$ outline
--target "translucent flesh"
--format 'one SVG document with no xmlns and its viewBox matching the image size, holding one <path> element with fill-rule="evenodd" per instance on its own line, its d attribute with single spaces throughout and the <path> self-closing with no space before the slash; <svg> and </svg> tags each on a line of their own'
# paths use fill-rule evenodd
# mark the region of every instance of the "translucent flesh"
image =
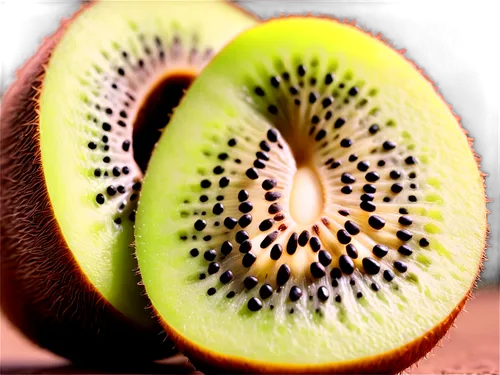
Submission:
<svg viewBox="0 0 500 375">
<path fill-rule="evenodd" d="M 174 330 L 192 343 L 219 355 L 262 362 L 313 365 L 354 360 L 376 355 L 401 347 L 424 335 L 446 318 L 470 289 L 480 265 L 486 234 L 485 199 L 481 176 L 467 139 L 450 109 L 427 80 L 404 58 L 380 41 L 351 27 L 328 20 L 291 18 L 269 22 L 241 35 L 220 53 L 191 87 L 157 146 L 147 171 L 136 224 L 137 255 L 146 290 L 161 318 Z M 409 150 L 420 162 L 414 167 L 419 177 L 418 202 L 413 203 L 400 195 L 387 204 L 380 203 L 381 210 L 390 210 L 394 205 L 407 207 L 410 215 L 418 220 L 418 232 L 430 240 L 430 245 L 404 258 L 409 272 L 398 274 L 392 284 L 377 276 L 381 290 L 375 294 L 363 281 L 360 287 L 365 297 L 358 300 L 346 277 L 341 279 L 337 288 L 343 303 L 336 303 L 332 297 L 321 307 L 323 315 L 317 315 L 304 298 L 291 304 L 286 295 L 276 297 L 277 307 L 272 311 L 267 303 L 261 311 L 251 312 L 246 308 L 249 297 L 258 297 L 258 288 L 238 293 L 233 299 L 226 298 L 229 287 L 217 283 L 220 273 L 198 281 L 197 277 L 207 262 L 200 256 L 193 258 L 188 251 L 203 241 L 181 240 L 183 235 L 191 235 L 194 217 L 181 214 L 197 204 L 200 194 L 205 193 L 212 199 L 219 194 L 225 194 L 224 204 L 232 210 L 224 189 L 219 188 L 211 171 L 218 153 L 233 151 L 227 144 L 228 139 L 237 138 L 244 148 L 251 144 L 255 151 L 268 130 L 275 123 L 253 94 L 253 82 L 258 81 L 267 93 L 273 90 L 268 80 L 274 74 L 294 70 L 303 63 L 319 81 L 333 69 L 340 82 L 357 81 L 366 92 L 375 87 L 378 93 L 370 97 L 369 106 L 361 112 L 377 108 L 377 121 L 383 128 L 383 134 Z M 223 164 L 228 171 L 237 171 L 231 178 L 238 184 L 250 184 L 244 173 L 250 165 L 244 161 L 241 165 Z M 213 181 L 211 189 L 201 189 L 199 180 L 205 177 Z M 280 124 L 280 134 L 293 133 L 293 124 Z M 302 143 L 290 136 L 284 137 L 292 148 L 297 149 Z M 295 165 L 292 160 L 289 170 L 280 171 L 293 179 Z M 258 197 L 254 202 L 254 211 L 263 209 Z M 217 293 L 209 297 L 206 289 L 216 286 Z M 403 259 L 395 252 L 389 256 L 391 260 Z M 356 274 L 365 280 L 360 267 Z M 295 308 L 294 314 L 287 313 L 290 306 Z M 276 272 L 270 267 L 270 280 Z M 206 221 L 213 220 L 208 212 Z"/>
<path fill-rule="evenodd" d="M 130 318 L 148 324 L 150 312 L 145 311 L 139 288 L 133 246 L 133 223 L 126 219 L 118 226 L 113 221 L 120 199 L 107 199 L 104 205 L 96 204 L 96 195 L 112 182 L 118 184 L 120 179 L 96 179 L 93 174 L 96 167 L 106 168 L 100 152 L 88 150 L 87 143 L 102 133 L 101 121 L 110 121 L 116 130 L 116 119 L 107 119 L 105 113 L 96 111 L 89 103 L 100 102 L 104 95 L 109 94 L 117 100 L 122 100 L 113 91 L 105 93 L 111 82 L 102 80 L 102 75 L 109 71 L 109 78 L 115 76 L 118 66 L 125 66 L 130 69 L 121 53 L 126 50 L 128 61 L 134 64 L 145 55 L 137 35 L 145 36 L 152 49 L 156 48 L 153 37 L 157 36 L 163 40 L 164 46 L 178 36 L 184 46 L 192 46 L 194 36 L 198 47 L 215 52 L 234 35 L 255 22 L 248 16 L 223 2 L 121 2 L 105 1 L 95 4 L 74 20 L 52 55 L 45 78 L 40 100 L 40 138 L 43 167 L 51 202 L 63 235 L 77 262 L 89 280 L 113 306 Z M 170 48 L 167 52 L 167 64 L 160 67 L 156 58 L 156 77 L 181 69 L 198 72 L 204 64 L 188 62 L 186 58 L 173 59 Z M 130 173 L 125 180 L 141 179 L 141 172 L 129 155 L 121 155 L 121 141 L 110 136 L 111 153 L 121 165 L 128 165 Z M 139 100 L 154 84 L 154 80 L 139 83 L 136 90 L 129 89 Z M 131 136 L 130 122 L 122 137 Z M 89 121 L 95 116 L 99 119 L 98 124 Z M 145 69 L 151 69 L 148 58 Z"/>
</svg>

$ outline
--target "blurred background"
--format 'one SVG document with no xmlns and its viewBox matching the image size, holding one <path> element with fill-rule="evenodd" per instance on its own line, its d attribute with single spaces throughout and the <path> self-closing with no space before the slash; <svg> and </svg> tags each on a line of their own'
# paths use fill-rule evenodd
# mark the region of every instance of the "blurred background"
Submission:
<svg viewBox="0 0 500 375">
<path fill-rule="evenodd" d="M 456 114 L 462 116 L 462 124 L 475 140 L 474 146 L 477 153 L 483 157 L 482 171 L 489 175 L 486 180 L 488 196 L 494 201 L 488 204 L 491 232 L 490 247 L 487 251 L 489 260 L 482 275 L 484 281 L 498 280 L 499 270 L 499 163 L 500 158 L 499 115 L 492 112 L 499 107 L 498 87 L 500 83 L 498 72 L 498 60 L 493 57 L 492 50 L 498 46 L 498 31 L 495 26 L 493 2 L 439 2 L 411 1 L 390 2 L 347 0 L 328 1 L 239 1 L 240 4 L 264 18 L 285 13 L 304 13 L 308 11 L 331 15 L 340 18 L 356 19 L 362 27 L 382 33 L 398 48 L 406 48 L 408 57 L 417 62 L 434 80 L 447 101 L 453 106 Z M 12 78 L 13 70 L 33 51 L 43 35 L 50 34 L 59 22 L 59 18 L 69 14 L 79 6 L 81 1 L 12 0 L 2 1 L 1 26 L 3 30 L 1 66 L 1 87 L 2 93 Z"/>
<path fill-rule="evenodd" d="M 500 25 L 495 2 L 486 0 L 466 1 L 428 0 L 368 1 L 276 1 L 260 0 L 256 1 L 239 1 L 240 5 L 265 19 L 282 14 L 299 14 L 309 12 L 315 14 L 327 14 L 343 19 L 356 20 L 358 26 L 376 33 L 381 32 L 396 49 L 407 49 L 406 55 L 427 72 L 448 102 L 462 119 L 462 125 L 475 140 L 474 145 L 476 151 L 482 158 L 481 165 L 483 172 L 488 174 L 486 181 L 488 197 L 493 200 L 488 206 L 491 235 L 487 252 L 488 259 L 479 285 L 486 290 L 486 294 L 493 292 L 496 296 L 493 301 L 482 301 L 470 309 L 477 312 L 475 319 L 484 314 L 492 314 L 489 340 L 493 339 L 493 347 L 489 348 L 498 373 L 498 289 L 494 286 L 499 284 L 500 196 L 499 130 L 500 76 Z M 43 38 L 56 30 L 62 18 L 71 15 L 82 2 L 73 0 L 0 0 L 0 97 L 14 79 L 15 70 L 36 51 Z M 53 364 L 55 357 L 41 351 L 37 351 L 13 331 L 6 321 L 2 320 L 1 341 L 2 361 L 8 356 L 8 360 L 24 360 L 28 352 L 31 358 Z M 472 355 L 457 347 L 451 347 L 442 356 L 449 355 L 449 362 L 457 361 L 457 354 Z M 476 337 L 479 333 L 471 326 L 459 334 L 464 339 Z M 434 371 L 432 365 L 423 365 L 422 373 Z M 485 365 L 486 374 L 492 368 Z"/>
</svg>

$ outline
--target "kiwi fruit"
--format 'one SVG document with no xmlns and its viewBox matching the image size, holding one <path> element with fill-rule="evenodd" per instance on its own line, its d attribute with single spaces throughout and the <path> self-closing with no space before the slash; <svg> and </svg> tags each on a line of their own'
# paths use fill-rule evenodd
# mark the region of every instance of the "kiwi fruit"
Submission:
<svg viewBox="0 0 500 375">
<path fill-rule="evenodd" d="M 239 35 L 211 61 L 187 92 L 156 147 L 146 174 L 136 220 L 136 250 L 144 285 L 160 321 L 179 347 L 197 361 L 228 371 L 283 372 L 395 373 L 409 366 L 429 352 L 444 335 L 470 295 L 483 260 L 487 229 L 484 181 L 470 143 L 454 113 L 418 67 L 381 40 L 349 23 L 314 17 L 291 17 L 267 21 Z"/>
<path fill-rule="evenodd" d="M 76 362 L 138 361 L 167 356 L 174 351 L 152 314 L 137 271 L 133 247 L 133 222 L 142 177 L 152 149 L 184 91 L 214 54 L 233 36 L 256 22 L 255 18 L 229 3 L 221 2 L 131 2 L 103 1 L 87 3 L 53 35 L 46 39 L 39 50 L 18 73 L 18 78 L 2 100 L 1 119 L 1 231 L 2 309 L 21 331 L 39 345 Z"/>
</svg>

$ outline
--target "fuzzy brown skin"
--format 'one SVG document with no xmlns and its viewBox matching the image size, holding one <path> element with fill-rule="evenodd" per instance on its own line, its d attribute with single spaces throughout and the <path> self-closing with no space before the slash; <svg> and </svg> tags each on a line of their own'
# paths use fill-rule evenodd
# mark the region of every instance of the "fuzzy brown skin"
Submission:
<svg viewBox="0 0 500 375">
<path fill-rule="evenodd" d="M 354 374 L 368 373 L 385 374 L 397 374 L 412 366 L 425 357 L 445 336 L 464 307 L 466 303 L 473 295 L 473 291 L 477 285 L 486 258 L 485 251 L 490 232 L 488 225 L 484 234 L 484 244 L 480 263 L 475 277 L 469 289 L 457 306 L 450 313 L 445 319 L 424 335 L 415 339 L 406 345 L 378 355 L 351 361 L 332 363 L 326 363 L 319 365 L 301 365 L 282 363 L 269 363 L 249 360 L 241 357 L 226 356 L 191 342 L 174 329 L 154 310 L 160 322 L 168 334 L 182 352 L 188 356 L 197 369 L 206 373 L 233 373 L 237 372 L 254 373 L 314 374 L 321 373 Z M 480 170 L 480 157 L 473 148 L 473 140 L 462 126 L 460 122 L 461 118 L 454 112 L 452 106 L 446 102 L 435 84 L 427 74 L 412 61 L 405 56 L 406 49 L 396 51 L 418 71 L 433 87 L 436 93 L 454 115 L 461 129 L 466 137 L 471 151 Z M 301 16 L 329 19 L 333 22 L 340 22 L 362 31 L 368 35 L 379 40 L 394 50 L 390 44 L 380 33 L 375 35 L 358 27 L 355 21 L 346 19 L 340 20 L 335 17 L 306 14 Z M 490 201 L 486 196 L 484 179 L 487 175 L 480 171 L 485 199 L 485 204 Z M 292 15 L 273 18 L 266 21 L 296 16 Z M 486 209 L 486 215 L 491 213 Z"/>
<path fill-rule="evenodd" d="M 173 345 L 161 333 L 161 327 L 148 331 L 128 319 L 107 302 L 85 276 L 75 261 L 56 222 L 45 184 L 39 148 L 37 106 L 37 99 L 43 80 L 44 68 L 53 49 L 73 19 L 90 5 L 86 4 L 72 19 L 64 21 L 56 33 L 46 39 L 38 51 L 17 73 L 17 80 L 4 96 L 0 113 L 0 186 L 1 290 L 1 304 L 6 316 L 30 339 L 41 346 L 76 362 L 107 364 L 115 362 L 136 362 L 165 357 L 173 353 Z"/>
</svg>

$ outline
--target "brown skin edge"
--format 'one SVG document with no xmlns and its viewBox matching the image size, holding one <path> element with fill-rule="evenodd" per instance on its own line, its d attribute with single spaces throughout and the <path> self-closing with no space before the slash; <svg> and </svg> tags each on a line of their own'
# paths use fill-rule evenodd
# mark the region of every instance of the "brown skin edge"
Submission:
<svg viewBox="0 0 500 375">
<path fill-rule="evenodd" d="M 441 341 L 452 326 L 456 318 L 462 311 L 466 303 L 473 295 L 473 291 L 480 277 L 480 273 L 483 269 L 483 263 L 486 259 L 485 251 L 490 232 L 488 225 L 484 234 L 484 245 L 481 258 L 475 278 L 466 294 L 458 304 L 445 319 L 434 327 L 428 332 L 403 346 L 381 354 L 350 361 L 312 365 L 277 363 L 271 363 L 249 360 L 242 357 L 223 355 L 190 341 L 168 324 L 154 308 L 155 314 L 169 336 L 181 351 L 187 355 L 198 370 L 208 373 L 232 373 L 236 372 L 257 373 L 338 373 L 345 374 L 369 373 L 396 374 L 410 367 L 425 357 Z M 462 126 L 460 119 L 454 112 L 451 106 L 444 99 L 437 86 L 422 69 L 404 55 L 405 50 L 398 50 L 402 57 L 425 77 L 432 86 L 437 94 L 455 116 L 460 127 L 467 139 L 469 147 L 480 170 L 480 157 L 473 148 L 473 140 Z M 375 35 L 359 28 L 354 20 L 340 20 L 333 17 L 321 15 L 304 14 L 303 16 L 329 19 L 335 22 L 345 23 L 377 39 L 381 42 L 394 49 L 381 34 Z M 486 175 L 480 171 L 480 175 L 483 182 L 483 194 L 485 198 L 485 204 L 490 201 L 486 196 L 484 179 Z M 295 16 L 284 15 L 270 19 L 264 22 Z M 486 215 L 491 213 L 486 209 Z"/>
<path fill-rule="evenodd" d="M 38 135 L 38 98 L 43 80 L 44 70 L 53 49 L 73 20 L 93 4 L 85 4 L 72 18 L 64 21 L 56 32 L 45 40 L 37 52 L 17 73 L 17 80 L 5 94 L 0 112 L 0 235 L 1 241 L 0 262 L 0 299 L 3 312 L 28 338 L 42 347 L 75 362 L 105 365 L 118 362 L 139 362 L 168 356 L 174 353 L 173 345 L 167 340 L 160 327 L 148 331 L 124 316 L 110 304 L 90 282 L 79 267 L 65 241 L 53 213 L 43 174 Z"/>
</svg>

